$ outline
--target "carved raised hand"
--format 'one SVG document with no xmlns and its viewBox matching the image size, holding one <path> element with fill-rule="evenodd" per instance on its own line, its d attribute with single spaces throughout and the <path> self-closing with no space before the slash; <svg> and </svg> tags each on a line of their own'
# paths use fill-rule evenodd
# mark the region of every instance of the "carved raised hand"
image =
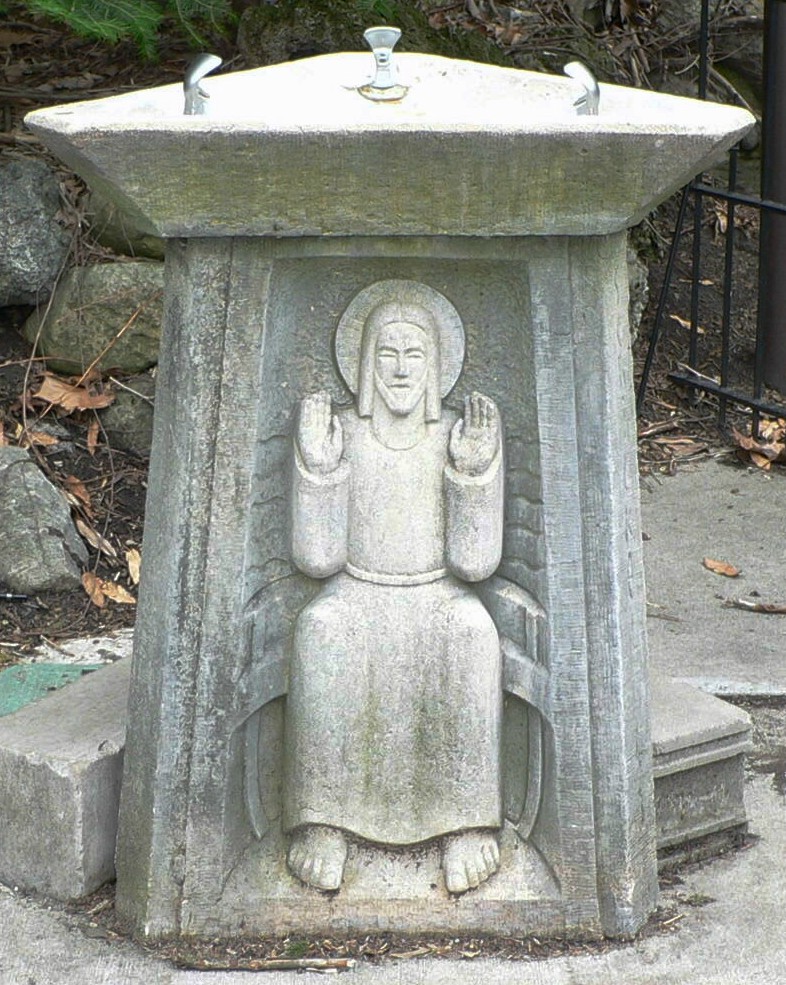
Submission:
<svg viewBox="0 0 786 985">
<path fill-rule="evenodd" d="M 299 452 L 306 467 L 310 472 L 325 475 L 335 470 L 339 465 L 343 449 L 343 436 L 341 424 L 337 416 L 332 413 L 331 398 L 327 392 L 321 391 L 304 398 L 301 403 L 296 438 Z"/>
<path fill-rule="evenodd" d="M 463 417 L 456 421 L 451 431 L 449 446 L 449 454 L 456 470 L 467 475 L 477 476 L 486 471 L 492 463 L 497 452 L 500 438 L 499 415 L 494 401 L 476 391 L 469 396 L 465 397 Z"/>
</svg>

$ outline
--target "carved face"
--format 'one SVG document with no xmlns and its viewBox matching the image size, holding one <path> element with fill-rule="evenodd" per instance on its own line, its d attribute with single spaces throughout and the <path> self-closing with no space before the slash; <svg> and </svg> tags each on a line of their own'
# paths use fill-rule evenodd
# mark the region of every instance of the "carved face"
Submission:
<svg viewBox="0 0 786 985">
<path fill-rule="evenodd" d="M 409 415 L 417 406 L 425 393 L 428 367 L 428 336 L 419 326 L 406 322 L 393 322 L 383 326 L 378 335 L 375 354 L 375 381 L 377 391 L 391 412 L 398 416 Z"/>
</svg>

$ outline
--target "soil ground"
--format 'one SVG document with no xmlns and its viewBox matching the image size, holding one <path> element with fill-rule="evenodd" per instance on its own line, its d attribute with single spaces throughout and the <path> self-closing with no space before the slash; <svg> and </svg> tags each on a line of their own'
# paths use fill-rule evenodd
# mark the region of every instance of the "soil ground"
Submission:
<svg viewBox="0 0 786 985">
<path fill-rule="evenodd" d="M 47 476 L 69 494 L 75 516 L 89 529 L 90 571 L 105 582 L 114 582 L 135 595 L 135 579 L 127 561 L 128 551 L 141 550 L 147 462 L 112 448 L 98 427 L 94 410 L 68 414 L 29 399 L 40 383 L 45 367 L 18 332 L 31 308 L 0 308 L 0 441 L 27 444 Z M 176 35 L 165 35 L 159 62 L 144 62 L 130 43 L 111 46 L 79 38 L 57 25 L 29 14 L 21 4 L 10 4 L 10 18 L 0 29 L 0 41 L 9 52 L 0 70 L 0 154 L 41 154 L 56 168 L 62 187 L 62 222 L 73 234 L 72 262 L 109 262 L 112 254 L 92 241 L 85 222 L 85 191 L 80 181 L 59 166 L 23 127 L 23 114 L 37 107 L 70 100 L 88 98 L 180 80 L 191 53 L 187 42 Z M 745 434 L 750 432 L 751 415 L 731 410 L 724 430 L 718 430 L 718 400 L 696 391 L 685 393 L 668 375 L 685 364 L 690 313 L 692 225 L 689 217 L 685 224 L 639 424 L 641 469 L 664 473 L 729 445 L 732 424 Z M 99 608 L 82 588 L 69 592 L 0 602 L 0 641 L 0 663 L 20 657 L 44 638 L 58 640 L 132 625 L 135 606 L 107 599 Z M 703 213 L 701 244 L 699 339 L 697 369 L 714 378 L 719 372 L 726 214 L 723 208 L 709 202 Z M 735 219 L 736 255 L 733 284 L 731 352 L 736 383 L 743 387 L 753 364 L 757 286 L 757 216 L 754 210 L 738 208 Z M 635 242 L 650 266 L 650 298 L 634 348 L 634 360 L 639 374 L 644 363 L 677 210 L 677 197 L 660 208 L 635 232 Z M 234 69 L 245 67 L 226 40 L 211 39 Z"/>
</svg>

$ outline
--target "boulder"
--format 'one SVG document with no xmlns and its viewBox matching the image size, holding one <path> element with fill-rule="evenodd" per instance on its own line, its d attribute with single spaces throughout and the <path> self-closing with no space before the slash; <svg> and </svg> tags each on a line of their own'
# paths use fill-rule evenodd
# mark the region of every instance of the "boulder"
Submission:
<svg viewBox="0 0 786 985">
<path fill-rule="evenodd" d="M 111 445 L 141 457 L 149 457 L 151 448 L 153 419 L 153 401 L 155 390 L 155 382 L 149 374 L 142 374 L 124 381 L 124 386 L 116 390 L 115 402 L 100 412 L 102 425 Z"/>
<path fill-rule="evenodd" d="M 68 252 L 70 239 L 67 232 L 55 221 L 60 205 L 58 184 L 48 166 L 38 159 L 16 157 L 0 160 L 0 303 L 0 307 L 37 303 L 47 300 Z"/>
<path fill-rule="evenodd" d="M 90 195 L 87 216 L 92 234 L 97 242 L 118 254 L 128 256 L 164 260 L 165 241 L 141 229 L 135 218 L 124 212 L 115 203 L 93 190 Z"/>
<path fill-rule="evenodd" d="M 45 591 L 66 591 L 78 586 L 81 580 L 81 566 L 88 562 L 88 554 L 72 523 L 68 506 L 64 498 L 39 469 L 26 450 L 14 447 L 0 447 L 0 581 L 11 591 L 29 594 Z"/>
<path fill-rule="evenodd" d="M 38 351 L 48 358 L 48 368 L 71 374 L 80 374 L 98 358 L 97 367 L 103 372 L 114 370 L 124 373 L 139 373 L 157 363 L 162 313 L 163 264 L 145 260 L 137 260 L 73 268 L 59 284 L 47 313 L 40 310 L 30 317 L 24 327 L 24 333 L 30 342 L 38 341 Z"/>
</svg>

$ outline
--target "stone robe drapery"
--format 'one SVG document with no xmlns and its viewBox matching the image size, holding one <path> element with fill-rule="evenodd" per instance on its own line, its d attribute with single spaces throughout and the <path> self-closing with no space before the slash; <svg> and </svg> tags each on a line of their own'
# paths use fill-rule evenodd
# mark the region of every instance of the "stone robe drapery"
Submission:
<svg viewBox="0 0 786 985">
<path fill-rule="evenodd" d="M 499 755 L 502 706 L 501 661 L 498 634 L 489 613 L 466 582 L 490 577 L 501 559 L 503 472 L 500 452 L 482 476 L 461 475 L 448 462 L 448 438 L 457 415 L 443 409 L 441 420 L 426 425 L 425 437 L 411 449 L 387 449 L 374 436 L 370 419 L 359 418 L 353 410 L 341 411 L 345 448 L 339 468 L 323 477 L 308 472 L 295 451 L 293 499 L 293 559 L 306 574 L 328 580 L 320 593 L 301 612 L 296 623 L 287 702 L 284 830 L 310 824 L 331 825 L 380 844 L 403 845 L 470 828 L 497 828 L 501 824 Z"/>
</svg>

